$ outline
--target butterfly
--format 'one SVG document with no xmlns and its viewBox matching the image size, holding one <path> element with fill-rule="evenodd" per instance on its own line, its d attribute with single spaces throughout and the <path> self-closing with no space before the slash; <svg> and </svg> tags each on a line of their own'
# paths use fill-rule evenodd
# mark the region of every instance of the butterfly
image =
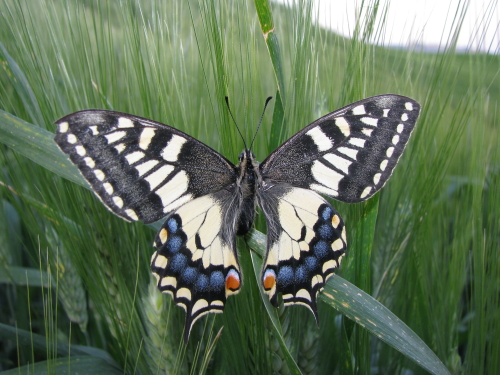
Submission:
<svg viewBox="0 0 500 375">
<path fill-rule="evenodd" d="M 196 139 L 172 127 L 147 119 L 128 114 L 105 110 L 83 110 L 66 116 L 57 121 L 56 143 L 70 158 L 107 208 L 125 220 L 149 223 L 166 218 L 154 241 L 155 251 L 151 259 L 151 269 L 160 290 L 171 295 L 175 303 L 186 311 L 184 339 L 187 343 L 194 322 L 206 313 L 222 313 L 227 297 L 238 293 L 243 283 L 236 247 L 236 236 L 245 234 L 251 229 L 257 206 L 262 210 L 267 222 L 267 247 L 261 275 L 262 287 L 273 305 L 277 306 L 280 293 L 285 305 L 299 304 L 308 307 L 318 321 L 317 296 L 339 266 L 347 246 L 345 225 L 339 214 L 323 196 L 350 203 L 365 201 L 382 188 L 389 178 L 403 152 L 418 118 L 420 105 L 412 99 L 402 96 L 387 94 L 361 100 L 326 115 L 311 123 L 285 142 L 259 164 L 249 148 L 241 152 L 237 166 L 214 150 Z"/>
</svg>

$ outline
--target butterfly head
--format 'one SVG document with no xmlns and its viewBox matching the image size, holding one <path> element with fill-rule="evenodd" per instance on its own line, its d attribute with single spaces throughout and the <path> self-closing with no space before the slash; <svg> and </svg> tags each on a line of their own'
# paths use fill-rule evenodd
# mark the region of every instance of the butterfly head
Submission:
<svg viewBox="0 0 500 375">
<path fill-rule="evenodd" d="M 239 166 L 245 168 L 249 167 L 254 168 L 258 166 L 258 162 L 257 162 L 254 154 L 251 150 L 247 149 L 246 149 L 242 151 L 238 157 L 239 161 Z"/>
</svg>

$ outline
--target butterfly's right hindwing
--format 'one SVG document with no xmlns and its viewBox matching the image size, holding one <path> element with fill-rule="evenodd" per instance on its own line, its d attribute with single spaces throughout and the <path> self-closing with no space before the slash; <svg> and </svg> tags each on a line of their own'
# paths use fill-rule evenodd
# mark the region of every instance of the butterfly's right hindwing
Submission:
<svg viewBox="0 0 500 375">
<path fill-rule="evenodd" d="M 56 122 L 58 128 L 55 141 L 77 166 L 94 191 L 108 208 L 116 214 L 129 221 L 141 220 L 147 223 L 157 221 L 182 205 L 198 197 L 217 191 L 234 182 L 235 177 L 233 165 L 218 153 L 195 139 L 169 126 L 139 117 L 117 112 L 101 110 L 87 110 L 68 115 Z"/>
<path fill-rule="evenodd" d="M 240 289 L 242 278 L 237 258 L 234 227 L 239 205 L 238 199 L 231 188 L 195 199 L 178 209 L 168 217 L 156 237 L 154 245 L 157 249 L 151 260 L 151 269 L 157 280 L 158 289 L 173 296 L 174 302 L 186 310 L 186 319 L 184 337 L 187 342 L 192 326 L 197 319 L 205 314 L 223 311 L 227 296 L 237 293 Z"/>
</svg>

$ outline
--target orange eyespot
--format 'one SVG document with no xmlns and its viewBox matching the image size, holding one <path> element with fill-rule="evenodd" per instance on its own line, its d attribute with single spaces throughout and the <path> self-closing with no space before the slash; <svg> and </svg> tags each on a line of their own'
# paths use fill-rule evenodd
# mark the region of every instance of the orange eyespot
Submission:
<svg viewBox="0 0 500 375">
<path fill-rule="evenodd" d="M 239 276 L 237 272 L 233 270 L 232 270 L 230 271 L 229 271 L 227 276 L 226 279 L 226 289 L 228 289 L 232 291 L 238 290 L 240 288 L 241 284 Z"/>
<path fill-rule="evenodd" d="M 263 285 L 265 290 L 269 290 L 273 288 L 275 286 L 276 282 L 276 277 L 274 271 L 270 270 L 267 270 L 264 275 L 263 280 Z"/>
</svg>

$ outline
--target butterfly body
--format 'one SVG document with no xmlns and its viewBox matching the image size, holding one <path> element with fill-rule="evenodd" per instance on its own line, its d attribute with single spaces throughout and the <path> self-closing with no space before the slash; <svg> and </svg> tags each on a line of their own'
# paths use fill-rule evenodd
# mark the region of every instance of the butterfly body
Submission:
<svg viewBox="0 0 500 375">
<path fill-rule="evenodd" d="M 242 236 L 248 233 L 253 223 L 255 215 L 255 199 L 257 184 L 261 183 L 260 174 L 258 168 L 258 164 L 253 154 L 250 150 L 246 149 L 240 154 L 239 159 L 240 163 L 237 167 L 239 174 L 238 184 L 239 194 L 241 197 L 241 206 L 237 223 L 236 235 Z"/>
<path fill-rule="evenodd" d="M 262 210 L 267 222 L 267 250 L 263 264 L 261 283 L 274 306 L 278 306 L 278 295 L 281 294 L 285 305 L 299 304 L 307 306 L 318 320 L 316 301 L 327 280 L 339 266 L 347 246 L 345 226 L 339 214 L 322 195 L 349 203 L 364 201 L 381 189 L 390 176 L 404 150 L 419 114 L 420 105 L 412 99 L 396 95 L 380 95 L 354 103 L 320 118 L 298 132 L 259 164 L 250 149 L 242 151 L 236 166 L 211 148 L 175 128 L 143 118 L 118 112 L 99 110 L 87 110 L 74 113 L 59 120 L 55 141 L 77 166 L 96 194 L 111 211 L 129 221 L 141 220 L 147 223 L 166 218 L 154 241 L 155 251 L 151 259 L 151 269 L 161 291 L 170 294 L 176 304 L 185 309 L 186 317 L 184 336 L 186 343 L 195 320 L 206 314 L 222 312 L 228 296 L 238 293 L 243 283 L 236 248 L 236 235 L 244 235 L 252 228 L 257 206 Z"/>
</svg>

